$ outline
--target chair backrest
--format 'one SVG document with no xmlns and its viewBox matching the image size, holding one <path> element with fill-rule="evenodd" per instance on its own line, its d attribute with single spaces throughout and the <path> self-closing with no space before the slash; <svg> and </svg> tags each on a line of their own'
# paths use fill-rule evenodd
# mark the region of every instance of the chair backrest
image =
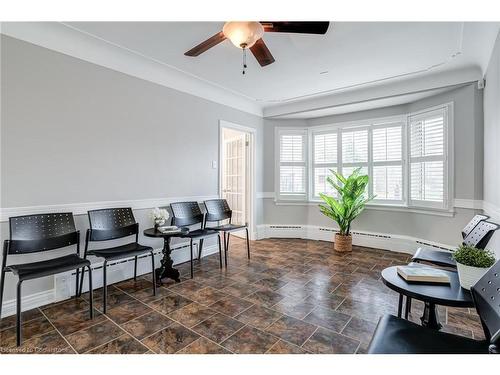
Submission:
<svg viewBox="0 0 500 375">
<path fill-rule="evenodd" d="M 467 236 L 464 240 L 463 244 L 476 247 L 480 249 L 484 249 L 493 235 L 494 231 L 500 227 L 498 225 L 490 222 L 484 221 L 480 221 L 474 228 Z"/>
<path fill-rule="evenodd" d="M 172 213 L 172 224 L 180 227 L 184 226 L 188 226 L 196 224 L 203 224 L 204 215 L 201 210 L 197 201 L 191 201 L 189 202 L 179 202 L 171 203 L 170 205 Z"/>
<path fill-rule="evenodd" d="M 89 241 L 103 241 L 115 239 L 138 234 L 138 225 L 136 222 L 131 208 L 111 208 L 107 209 L 101 209 L 88 211 L 88 215 L 90 224 L 90 232 Z"/>
<path fill-rule="evenodd" d="M 61 248 L 79 243 L 79 234 L 76 230 L 72 213 L 51 213 L 47 214 L 43 214 L 9 217 L 10 239 L 8 249 L 8 254 L 19 254 L 40 252 L 50 250 Z"/>
<path fill-rule="evenodd" d="M 207 221 L 220 221 L 228 219 L 231 219 L 232 215 L 232 211 L 227 203 L 226 199 L 214 199 L 210 200 L 203 201 L 207 211 L 205 219 Z"/>
<path fill-rule="evenodd" d="M 474 216 L 470 222 L 464 227 L 462 231 L 462 236 L 464 240 L 472 231 L 477 225 L 480 222 L 488 219 L 489 217 L 490 216 L 482 215 L 479 214 Z"/>
<path fill-rule="evenodd" d="M 472 296 L 475 304 L 476 309 L 480 317 L 485 333 L 486 339 L 488 340 L 500 350 L 500 259 L 491 268 L 471 289 Z"/>
</svg>

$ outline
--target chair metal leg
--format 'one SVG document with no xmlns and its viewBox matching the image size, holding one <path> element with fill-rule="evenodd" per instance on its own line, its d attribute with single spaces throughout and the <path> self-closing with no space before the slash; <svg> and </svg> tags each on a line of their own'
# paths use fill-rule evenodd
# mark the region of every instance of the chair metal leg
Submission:
<svg viewBox="0 0 500 375">
<path fill-rule="evenodd" d="M 89 280 L 89 295 L 90 315 L 90 319 L 93 319 L 94 317 L 93 306 L 93 294 L 92 275 L 92 271 L 91 266 L 87 266 L 89 275 L 88 274 Z M 82 273 L 84 272 L 84 268 L 82 268 Z"/>
<path fill-rule="evenodd" d="M 0 318 L 1 320 L 1 316 L 3 301 L 3 297 L 5 277 L 5 272 L 2 268 L 1 272 L 0 281 Z"/>
<path fill-rule="evenodd" d="M 192 279 L 194 274 L 193 263 L 193 239 L 190 239 L 190 265 L 191 279 Z"/>
<path fill-rule="evenodd" d="M 220 267 L 222 270 L 222 254 L 221 239 L 220 232 L 218 235 L 218 243 L 219 257 Z"/>
<path fill-rule="evenodd" d="M 249 239 L 249 235 L 248 228 L 245 228 L 246 232 L 246 236 L 247 252 L 247 256 L 249 260 L 250 258 L 250 252 Z"/>
<path fill-rule="evenodd" d="M 17 284 L 16 308 L 16 345 L 19 346 L 21 345 L 22 337 L 22 317 L 21 300 L 22 282 L 20 279 Z"/>
<path fill-rule="evenodd" d="M 408 319 L 408 317 L 411 307 L 411 297 L 406 296 L 405 311 L 405 319 Z"/>
<path fill-rule="evenodd" d="M 107 261 L 105 260 L 103 264 L 103 313 L 106 314 L 107 310 Z"/>
<path fill-rule="evenodd" d="M 134 281 L 138 280 L 137 279 L 137 268 L 138 256 L 135 256 L 134 263 Z"/>
<path fill-rule="evenodd" d="M 400 319 L 402 315 L 403 296 L 402 294 L 399 294 L 398 308 L 398 312 L 397 315 Z"/>
<path fill-rule="evenodd" d="M 152 275 L 153 291 L 153 295 L 156 296 L 156 273 L 155 266 L 154 251 L 151 251 L 151 255 L 152 267 Z"/>
<path fill-rule="evenodd" d="M 79 272 L 79 268 L 76 269 L 75 280 L 76 285 L 75 290 L 75 299 L 78 298 L 79 294 L 79 276 L 80 278 Z"/>
<path fill-rule="evenodd" d="M 226 269 L 228 264 L 227 255 L 227 248 L 226 235 L 229 235 L 229 233 L 224 232 L 224 253 L 225 265 Z"/>
<path fill-rule="evenodd" d="M 201 258 L 202 251 L 203 247 L 204 239 L 200 239 L 199 245 L 198 256 L 198 260 L 202 259 Z"/>
<path fill-rule="evenodd" d="M 230 232 L 227 232 L 227 238 L 226 251 L 229 251 L 229 244 Z"/>
<path fill-rule="evenodd" d="M 79 296 L 81 296 L 83 288 L 84 278 L 85 268 L 82 268 L 80 283 Z"/>
</svg>

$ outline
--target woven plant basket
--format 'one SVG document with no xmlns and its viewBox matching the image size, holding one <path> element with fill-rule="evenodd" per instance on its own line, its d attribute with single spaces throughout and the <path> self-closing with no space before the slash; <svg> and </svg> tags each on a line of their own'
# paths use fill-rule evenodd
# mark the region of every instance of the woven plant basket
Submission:
<svg viewBox="0 0 500 375">
<path fill-rule="evenodd" d="M 335 233 L 334 247 L 335 251 L 342 252 L 351 252 L 352 250 L 352 236 L 350 235 L 341 235 L 337 233 L 336 235 Z"/>
</svg>

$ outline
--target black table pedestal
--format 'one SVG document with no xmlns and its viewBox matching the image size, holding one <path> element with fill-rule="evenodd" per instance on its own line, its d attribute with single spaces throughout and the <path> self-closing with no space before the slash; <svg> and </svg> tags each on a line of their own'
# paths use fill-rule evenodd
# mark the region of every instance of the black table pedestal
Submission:
<svg viewBox="0 0 500 375">
<path fill-rule="evenodd" d="M 435 303 L 425 302 L 423 316 L 420 318 L 422 326 L 424 326 L 432 329 L 439 330 L 443 327 L 442 326 L 439 321 L 439 318 Z"/>
<path fill-rule="evenodd" d="M 176 282 L 180 282 L 180 277 L 179 279 L 180 274 L 178 270 L 172 267 L 173 263 L 171 256 L 171 252 L 170 243 L 171 237 L 164 237 L 164 246 L 162 251 L 163 257 L 160 262 L 161 262 L 161 267 L 155 270 L 157 283 L 162 284 L 162 279 L 167 278 L 173 279 Z"/>
</svg>

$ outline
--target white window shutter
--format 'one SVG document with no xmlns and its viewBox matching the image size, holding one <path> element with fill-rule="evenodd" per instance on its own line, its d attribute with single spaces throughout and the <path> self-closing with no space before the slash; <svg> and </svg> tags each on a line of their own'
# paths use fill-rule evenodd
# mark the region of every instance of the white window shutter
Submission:
<svg viewBox="0 0 500 375">
<path fill-rule="evenodd" d="M 410 169 L 409 173 L 410 181 L 410 198 L 412 206 L 428 206 L 440 208 L 446 208 L 446 193 L 445 195 L 447 173 L 446 166 L 445 143 L 446 109 L 442 109 L 410 117 Z"/>
<path fill-rule="evenodd" d="M 368 130 L 359 130 L 355 131 L 342 131 L 342 163 L 364 163 L 368 162 Z"/>
<path fill-rule="evenodd" d="M 279 195 L 284 199 L 292 199 L 305 198 L 307 182 L 306 169 L 306 165 L 307 133 L 304 131 L 284 130 L 279 133 Z"/>
</svg>

